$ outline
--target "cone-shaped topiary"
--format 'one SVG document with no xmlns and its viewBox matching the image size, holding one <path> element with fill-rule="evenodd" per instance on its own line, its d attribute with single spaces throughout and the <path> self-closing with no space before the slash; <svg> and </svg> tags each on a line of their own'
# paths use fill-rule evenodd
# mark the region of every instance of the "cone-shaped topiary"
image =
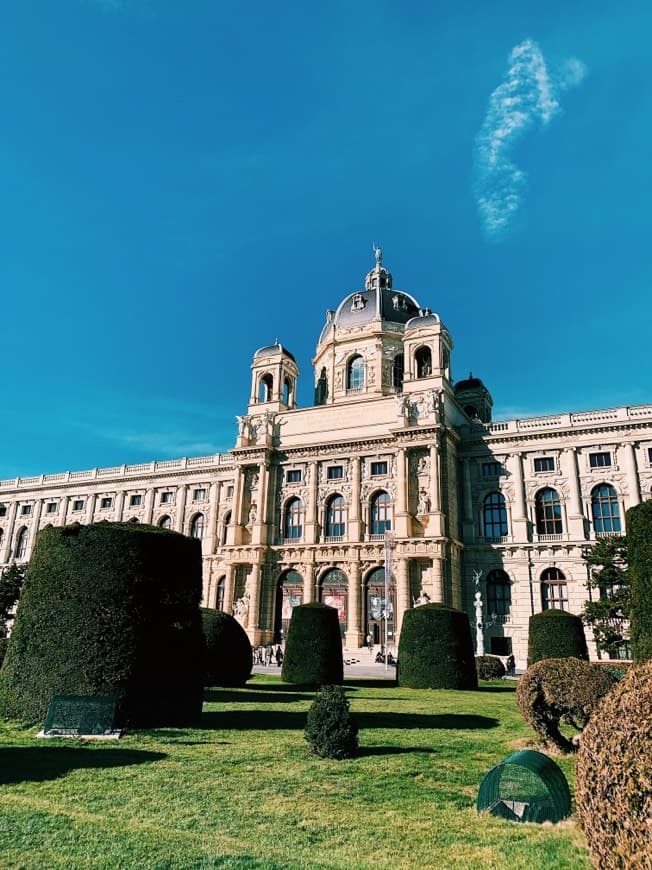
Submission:
<svg viewBox="0 0 652 870">
<path fill-rule="evenodd" d="M 529 618 L 528 649 L 528 666 L 543 659 L 573 657 L 588 661 L 589 657 L 582 621 L 580 617 L 565 611 L 554 609 L 549 609 L 533 615 Z"/>
<path fill-rule="evenodd" d="M 484 655 L 475 657 L 478 679 L 483 680 L 499 679 L 505 676 L 506 670 L 500 658 L 490 655 Z"/>
<path fill-rule="evenodd" d="M 201 552 L 199 541 L 156 527 L 134 524 L 99 523 L 43 529 L 37 537 L 0 678 L 0 708 L 5 716 L 34 721 L 43 718 L 53 695 L 116 695 L 121 723 L 137 727 L 194 725 L 200 719 L 203 696 L 203 639 L 199 606 L 202 585 Z"/>
<path fill-rule="evenodd" d="M 631 629 L 630 634 L 633 660 L 638 663 L 652 659 L 652 501 L 648 500 L 628 510 L 626 515 L 628 550 L 631 590 Z"/>
<path fill-rule="evenodd" d="M 343 665 L 342 646 L 337 609 L 315 602 L 294 607 L 288 631 L 282 670 L 282 678 L 285 682 L 316 686 L 328 684 L 341 684 L 343 680 Z"/>
<path fill-rule="evenodd" d="M 523 717 L 545 743 L 552 744 L 564 752 L 573 752 L 577 747 L 560 732 L 560 723 L 564 721 L 580 730 L 584 728 L 600 702 L 616 683 L 616 677 L 603 667 L 572 657 L 541 660 L 529 667 L 519 681 L 516 697 L 518 706 Z"/>
<path fill-rule="evenodd" d="M 207 686 L 243 687 L 251 675 L 253 664 L 252 648 L 248 636 L 240 624 L 235 618 L 224 612 L 201 607 L 202 624 L 206 646 L 204 682 Z"/>
<path fill-rule="evenodd" d="M 576 768 L 575 799 L 580 822 L 584 830 L 591 856 L 596 866 L 602 870 L 651 867 L 652 821 L 652 661 L 629 669 L 626 675 L 604 699 L 582 734 Z"/>
<path fill-rule="evenodd" d="M 351 758 L 358 754 L 357 724 L 351 719 L 349 702 L 342 687 L 337 685 L 323 686 L 313 702 L 308 712 L 305 736 L 312 752 L 321 757 L 337 759 Z"/>
<path fill-rule="evenodd" d="M 399 668 L 398 679 L 399 685 L 415 688 L 477 689 L 477 674 L 468 616 L 461 611 L 439 604 L 431 603 L 408 610 L 404 614 L 399 644 Z"/>
</svg>

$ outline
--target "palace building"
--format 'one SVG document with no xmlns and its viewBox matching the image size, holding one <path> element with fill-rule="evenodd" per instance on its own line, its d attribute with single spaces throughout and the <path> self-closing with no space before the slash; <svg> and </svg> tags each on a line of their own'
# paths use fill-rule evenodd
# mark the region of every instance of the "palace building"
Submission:
<svg viewBox="0 0 652 870">
<path fill-rule="evenodd" d="M 492 422 L 492 394 L 478 377 L 454 381 L 451 368 L 453 341 L 441 318 L 406 292 L 395 289 L 378 248 L 375 263 L 360 289 L 327 312 L 314 355 L 314 406 L 296 407 L 299 367 L 291 352 L 278 342 L 254 352 L 248 408 L 238 419 L 236 444 L 228 453 L 0 481 L 0 565 L 28 560 L 37 530 L 45 525 L 106 520 L 154 523 L 201 539 L 204 563 L 204 605 L 236 614 L 255 645 L 283 638 L 294 604 L 320 600 L 337 607 L 345 646 L 359 648 L 368 634 L 381 643 L 387 614 L 390 644 L 398 640 L 404 611 L 423 601 L 443 602 L 466 611 L 475 625 L 474 595 L 481 592 L 484 651 L 515 656 L 517 668 L 526 665 L 528 620 L 532 613 L 556 606 L 579 614 L 588 595 L 583 551 L 598 537 L 624 532 L 625 510 L 652 495 L 652 405 Z M 389 598 L 385 600 L 384 556 L 388 537 L 393 559 Z"/>
</svg>

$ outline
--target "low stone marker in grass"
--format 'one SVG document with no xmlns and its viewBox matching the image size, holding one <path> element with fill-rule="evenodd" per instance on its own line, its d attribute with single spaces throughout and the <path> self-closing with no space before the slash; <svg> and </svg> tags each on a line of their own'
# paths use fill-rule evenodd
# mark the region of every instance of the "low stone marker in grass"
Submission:
<svg viewBox="0 0 652 870">
<path fill-rule="evenodd" d="M 116 698 L 112 696 L 89 696 L 62 695 L 53 697 L 49 705 L 44 727 L 37 737 L 50 738 L 118 739 L 121 735 L 123 730 L 116 727 Z"/>
</svg>

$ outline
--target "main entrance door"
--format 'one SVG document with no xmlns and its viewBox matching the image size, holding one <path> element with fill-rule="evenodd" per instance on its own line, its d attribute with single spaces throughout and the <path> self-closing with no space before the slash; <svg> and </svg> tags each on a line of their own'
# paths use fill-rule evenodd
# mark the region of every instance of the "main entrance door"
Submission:
<svg viewBox="0 0 652 870">
<path fill-rule="evenodd" d="M 321 582 L 321 602 L 337 609 L 341 636 L 344 637 L 347 626 L 347 605 L 348 579 L 344 572 L 339 569 L 331 569 L 324 576 Z"/>
<path fill-rule="evenodd" d="M 367 580 L 366 589 L 366 634 L 370 634 L 373 644 L 385 644 L 385 628 L 384 624 L 386 603 L 385 598 L 385 573 L 383 568 L 377 568 L 372 571 Z M 387 606 L 387 621 L 388 645 L 393 645 L 395 641 L 394 631 L 395 591 L 390 584 Z"/>
<path fill-rule="evenodd" d="M 302 604 L 303 594 L 303 578 L 298 572 L 291 570 L 280 576 L 277 588 L 274 638 L 274 642 L 281 643 L 286 639 L 293 608 Z"/>
</svg>

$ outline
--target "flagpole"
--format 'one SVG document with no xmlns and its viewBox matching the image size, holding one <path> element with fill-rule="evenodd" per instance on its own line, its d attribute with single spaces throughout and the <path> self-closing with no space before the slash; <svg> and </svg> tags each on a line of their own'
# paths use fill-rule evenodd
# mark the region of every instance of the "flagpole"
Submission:
<svg viewBox="0 0 652 870">
<path fill-rule="evenodd" d="M 385 671 L 388 671 L 388 655 L 389 635 L 388 631 L 389 613 L 389 590 L 393 565 L 393 552 L 396 537 L 394 532 L 389 531 L 384 531 L 384 579 L 385 583 L 384 596 L 384 613 L 385 633 L 384 631 L 385 642 L 384 657 Z"/>
</svg>

